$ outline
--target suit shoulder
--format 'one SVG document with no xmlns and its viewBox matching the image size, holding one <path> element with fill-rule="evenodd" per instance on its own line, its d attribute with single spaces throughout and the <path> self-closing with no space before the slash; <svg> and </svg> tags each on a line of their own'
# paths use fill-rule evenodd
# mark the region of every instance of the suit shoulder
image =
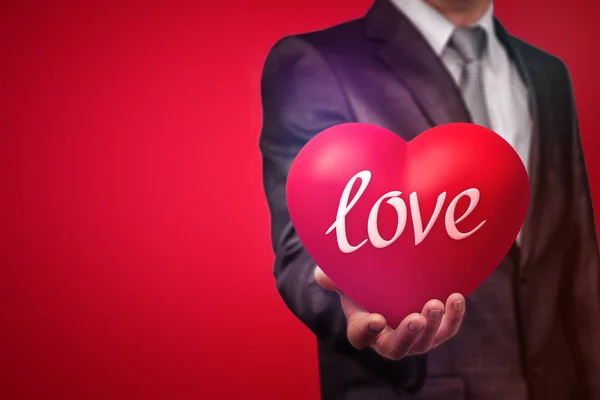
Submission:
<svg viewBox="0 0 600 400">
<path fill-rule="evenodd" d="M 330 55 L 356 51 L 357 45 L 364 41 L 364 18 L 359 18 L 322 29 L 303 33 L 285 36 L 277 41 L 270 49 L 267 59 L 276 55 L 284 54 L 288 56 L 294 54 L 299 55 L 307 53 L 317 53 L 321 56 L 326 58 Z"/>
<path fill-rule="evenodd" d="M 342 50 L 352 48 L 358 43 L 364 40 L 365 25 L 364 24 L 364 18 L 360 18 L 341 23 L 327 28 L 298 35 L 300 37 L 311 43 L 317 48 L 325 52 L 337 50 Z"/>
<path fill-rule="evenodd" d="M 513 36 L 512 41 L 518 52 L 526 57 L 527 61 L 539 66 L 544 70 L 562 74 L 569 74 L 565 63 L 562 59 L 520 39 Z"/>
</svg>

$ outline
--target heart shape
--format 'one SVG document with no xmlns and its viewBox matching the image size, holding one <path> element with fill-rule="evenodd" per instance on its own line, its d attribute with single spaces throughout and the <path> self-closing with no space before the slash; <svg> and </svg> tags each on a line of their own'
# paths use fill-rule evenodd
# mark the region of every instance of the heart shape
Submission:
<svg viewBox="0 0 600 400">
<path fill-rule="evenodd" d="M 504 139 L 489 129 L 469 123 L 457 123 L 441 125 L 425 131 L 409 142 L 384 128 L 362 123 L 346 123 L 329 128 L 312 138 L 297 155 L 289 171 L 286 187 L 286 197 L 290 217 L 299 238 L 314 261 L 343 292 L 366 310 L 382 314 L 391 326 L 397 326 L 409 313 L 420 312 L 427 301 L 437 299 L 443 301 L 455 291 L 468 296 L 498 265 L 509 250 L 520 230 L 526 215 L 529 199 L 529 183 L 526 171 L 518 155 Z"/>
</svg>

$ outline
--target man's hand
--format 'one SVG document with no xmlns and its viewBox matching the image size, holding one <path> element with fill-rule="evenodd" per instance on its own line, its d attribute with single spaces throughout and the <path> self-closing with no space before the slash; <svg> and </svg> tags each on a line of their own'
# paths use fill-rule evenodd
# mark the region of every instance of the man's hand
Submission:
<svg viewBox="0 0 600 400">
<path fill-rule="evenodd" d="M 376 352 L 385 357 L 394 360 L 399 360 L 409 355 L 422 354 L 435 347 L 454 336 L 458 331 L 465 312 L 465 300 L 463 296 L 457 293 L 450 295 L 447 300 L 445 306 L 440 300 L 430 300 L 424 306 L 421 314 L 415 313 L 409 315 L 394 329 L 388 325 L 383 315 L 368 312 L 361 308 L 340 291 L 334 283 L 325 275 L 321 269 L 317 266 L 314 272 L 314 277 L 318 284 L 327 289 L 335 291 L 339 294 L 341 302 L 347 321 L 347 330 L 349 342 L 358 349 L 372 347 Z"/>
</svg>

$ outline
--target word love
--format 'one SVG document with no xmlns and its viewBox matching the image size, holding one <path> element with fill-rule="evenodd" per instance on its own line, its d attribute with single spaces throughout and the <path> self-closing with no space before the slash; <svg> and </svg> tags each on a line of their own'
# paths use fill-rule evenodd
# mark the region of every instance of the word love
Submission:
<svg viewBox="0 0 600 400">
<path fill-rule="evenodd" d="M 346 233 L 345 217 L 355 205 L 366 189 L 371 179 L 371 172 L 367 170 L 358 173 L 350 179 L 343 191 L 338 208 L 336 219 L 325 234 L 327 235 L 335 229 L 339 249 L 344 253 L 351 253 L 359 249 L 369 241 L 375 248 L 385 248 L 398 239 L 405 229 L 407 221 L 407 207 L 405 203 L 400 197 L 401 191 L 390 191 L 379 198 L 372 207 L 368 219 L 367 226 L 368 238 L 354 246 L 349 243 Z M 467 238 L 478 230 L 485 224 L 485 220 L 472 230 L 466 233 L 460 232 L 455 225 L 465 219 L 475 208 L 479 202 L 480 194 L 478 189 L 472 188 L 462 192 L 451 201 L 445 213 L 445 227 L 449 237 L 455 240 L 461 240 Z M 441 211 L 446 198 L 446 192 L 441 193 L 438 197 L 434 211 L 424 230 L 423 228 L 417 193 L 413 192 L 409 197 L 410 208 L 414 230 L 415 246 L 420 244 L 431 230 Z M 397 213 L 398 221 L 395 233 L 391 239 L 387 240 L 380 235 L 377 224 L 379 210 L 383 201 L 394 207 Z M 455 216 L 455 209 L 458 202 L 464 195 L 470 198 L 469 208 L 457 220 Z M 357 179 L 361 179 L 361 185 L 353 198 L 349 201 L 350 193 Z"/>
</svg>

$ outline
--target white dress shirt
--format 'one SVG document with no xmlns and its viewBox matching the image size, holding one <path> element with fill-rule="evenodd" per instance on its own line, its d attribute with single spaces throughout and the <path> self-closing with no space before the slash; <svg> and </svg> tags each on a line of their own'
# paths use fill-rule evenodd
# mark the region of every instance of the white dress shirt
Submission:
<svg viewBox="0 0 600 400">
<path fill-rule="evenodd" d="M 515 65 L 511 61 L 506 50 L 497 37 L 494 29 L 493 4 L 491 4 L 480 20 L 472 26 L 479 26 L 486 32 L 487 40 L 487 47 L 483 54 L 482 63 L 484 91 L 489 115 L 490 128 L 504 138 L 517 152 L 526 168 L 530 167 L 528 163 L 532 125 L 528 104 L 528 93 Z M 423 0 L 391 0 L 395 5 L 412 23 L 419 30 L 435 53 L 440 57 L 458 85 L 462 68 L 462 61 L 451 52 L 444 52 L 455 28 L 453 24 Z"/>
</svg>

